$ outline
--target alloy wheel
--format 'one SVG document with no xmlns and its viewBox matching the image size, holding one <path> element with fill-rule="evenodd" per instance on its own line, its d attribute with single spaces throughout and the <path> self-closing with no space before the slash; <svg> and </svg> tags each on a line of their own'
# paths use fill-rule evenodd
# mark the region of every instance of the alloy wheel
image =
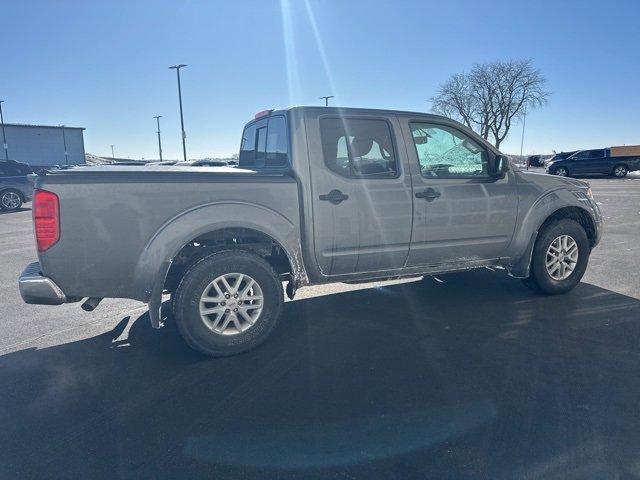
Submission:
<svg viewBox="0 0 640 480">
<path fill-rule="evenodd" d="M 239 273 L 229 273 L 220 276 L 213 280 L 204 290 L 200 299 L 199 308 L 201 319 L 210 330 L 219 335 L 236 335 L 244 332 L 251 328 L 258 321 L 263 309 L 263 292 L 258 282 L 248 275 Z"/>
<path fill-rule="evenodd" d="M 546 253 L 545 264 L 547 272 L 553 280 L 565 280 L 572 274 L 577 264 L 579 251 L 577 243 L 570 235 L 560 235 L 554 239 L 549 246 Z"/>
<path fill-rule="evenodd" d="M 614 175 L 617 177 L 623 177 L 626 175 L 627 171 L 626 167 L 620 165 L 614 168 Z"/>
<path fill-rule="evenodd" d="M 19 207 L 21 203 L 21 199 L 17 193 L 10 191 L 6 192 L 2 195 L 1 202 L 2 206 L 6 209 L 11 210 L 15 209 Z"/>
</svg>

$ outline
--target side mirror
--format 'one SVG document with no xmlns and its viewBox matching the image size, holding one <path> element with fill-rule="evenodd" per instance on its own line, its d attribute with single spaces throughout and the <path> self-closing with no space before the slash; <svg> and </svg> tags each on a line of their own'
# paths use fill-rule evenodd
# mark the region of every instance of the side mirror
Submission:
<svg viewBox="0 0 640 480">
<path fill-rule="evenodd" d="M 506 173 L 509 169 L 509 162 L 508 158 L 504 155 L 499 155 L 495 156 L 493 164 L 493 174 L 494 178 L 505 178 Z"/>
</svg>

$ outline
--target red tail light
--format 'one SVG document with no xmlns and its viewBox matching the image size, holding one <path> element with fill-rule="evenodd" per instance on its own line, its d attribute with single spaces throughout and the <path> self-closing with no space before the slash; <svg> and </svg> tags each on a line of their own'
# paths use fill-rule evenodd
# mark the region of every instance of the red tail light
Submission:
<svg viewBox="0 0 640 480">
<path fill-rule="evenodd" d="M 35 189 L 32 205 L 33 211 L 34 228 L 38 252 L 43 252 L 55 244 L 59 239 L 60 231 L 59 208 L 59 200 L 56 194 L 47 191 Z"/>
</svg>

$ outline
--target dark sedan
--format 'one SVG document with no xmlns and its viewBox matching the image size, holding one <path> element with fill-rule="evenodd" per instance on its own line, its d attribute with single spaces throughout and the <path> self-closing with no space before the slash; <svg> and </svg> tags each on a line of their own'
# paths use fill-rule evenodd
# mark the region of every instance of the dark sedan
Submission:
<svg viewBox="0 0 640 480">
<path fill-rule="evenodd" d="M 4 211 L 14 211 L 20 209 L 23 203 L 31 201 L 34 186 L 33 181 L 34 176 L 31 168 L 26 164 L 8 160 L 10 161 L 0 161 L 0 209 Z"/>
</svg>

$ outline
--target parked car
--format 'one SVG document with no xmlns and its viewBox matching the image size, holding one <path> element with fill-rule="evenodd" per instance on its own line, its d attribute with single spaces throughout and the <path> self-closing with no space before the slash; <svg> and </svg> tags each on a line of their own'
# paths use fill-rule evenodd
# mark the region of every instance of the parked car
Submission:
<svg viewBox="0 0 640 480">
<path fill-rule="evenodd" d="M 9 160 L 10 161 L 0 161 L 0 210 L 9 211 L 15 211 L 20 209 L 24 203 L 31 201 L 34 185 L 33 186 L 34 177 L 33 172 L 29 165 L 22 163 Z"/>
<path fill-rule="evenodd" d="M 536 167 L 542 167 L 544 166 L 544 162 L 541 155 L 533 155 L 528 157 L 527 161 L 528 161 L 529 166 Z"/>
<path fill-rule="evenodd" d="M 554 175 L 564 176 L 587 175 L 598 174 L 611 175 L 620 178 L 625 177 L 629 171 L 633 171 L 640 170 L 640 155 L 633 155 L 615 156 L 611 154 L 611 148 L 600 149 L 584 150 L 578 151 L 563 159 L 554 159 L 547 164 L 547 172 Z"/>
<path fill-rule="evenodd" d="M 290 299 L 300 286 L 333 282 L 361 282 L 459 271 L 500 265 L 531 287 L 548 295 L 569 292 L 584 275 L 591 250 L 600 242 L 602 217 L 585 181 L 523 173 L 489 143 L 454 120 L 422 113 L 346 108 L 298 107 L 259 113 L 243 130 L 238 168 L 144 167 L 96 167 L 48 173 L 38 178 L 34 202 L 34 227 L 39 261 L 29 265 L 19 279 L 20 293 L 26 303 L 59 304 L 86 299 L 82 307 L 90 311 L 105 297 L 125 297 L 148 302 L 151 324 L 158 329 L 164 323 L 160 308 L 163 293 L 171 294 L 173 318 L 186 342 L 199 351 L 216 356 L 241 353 L 263 342 L 274 328 L 282 310 L 284 281 Z M 399 316 L 405 304 L 398 298 Z"/>
</svg>

